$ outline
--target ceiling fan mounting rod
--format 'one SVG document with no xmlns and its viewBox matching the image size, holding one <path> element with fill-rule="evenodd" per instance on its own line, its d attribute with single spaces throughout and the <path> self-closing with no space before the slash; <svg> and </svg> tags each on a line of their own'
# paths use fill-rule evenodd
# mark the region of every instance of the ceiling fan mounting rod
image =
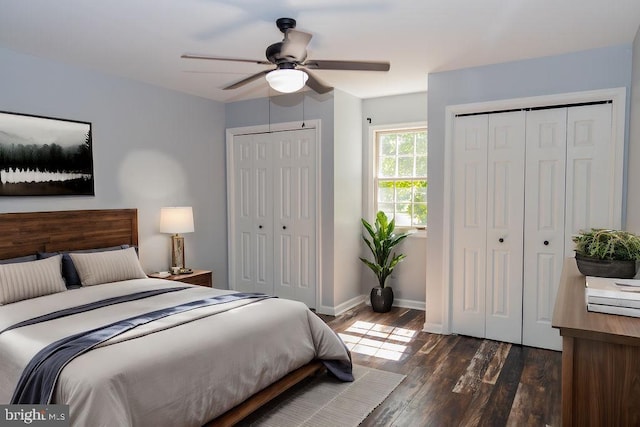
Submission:
<svg viewBox="0 0 640 427">
<path fill-rule="evenodd" d="M 296 20 L 292 18 L 280 18 L 276 20 L 276 24 L 282 33 L 286 33 L 287 30 L 292 29 L 296 27 Z"/>
</svg>

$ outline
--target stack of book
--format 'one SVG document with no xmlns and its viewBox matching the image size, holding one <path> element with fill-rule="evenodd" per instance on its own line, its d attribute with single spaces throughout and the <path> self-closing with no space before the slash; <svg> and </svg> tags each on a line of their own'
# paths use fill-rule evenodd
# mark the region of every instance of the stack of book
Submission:
<svg viewBox="0 0 640 427">
<path fill-rule="evenodd" d="M 587 276 L 585 297 L 588 311 L 637 317 L 640 317 L 640 280 L 630 279 L 618 279 Z"/>
</svg>

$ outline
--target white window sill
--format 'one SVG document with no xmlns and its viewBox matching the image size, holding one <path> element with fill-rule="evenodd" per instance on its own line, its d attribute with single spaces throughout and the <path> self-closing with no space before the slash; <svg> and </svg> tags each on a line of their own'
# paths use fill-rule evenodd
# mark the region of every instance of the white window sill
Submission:
<svg viewBox="0 0 640 427">
<path fill-rule="evenodd" d="M 427 232 L 426 228 L 416 229 L 417 228 L 401 227 L 396 227 L 395 232 L 398 233 L 408 232 L 409 234 L 408 238 L 426 238 L 427 236 Z"/>
</svg>

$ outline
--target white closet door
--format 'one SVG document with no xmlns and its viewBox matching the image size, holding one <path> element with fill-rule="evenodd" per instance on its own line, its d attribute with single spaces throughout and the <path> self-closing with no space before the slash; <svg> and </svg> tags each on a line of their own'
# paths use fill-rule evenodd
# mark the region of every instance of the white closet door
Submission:
<svg viewBox="0 0 640 427">
<path fill-rule="evenodd" d="M 558 331 L 551 328 L 551 320 L 564 259 L 565 241 L 564 221 L 565 211 L 565 177 L 567 108 L 528 111 L 526 121 L 526 168 L 525 221 L 523 320 L 523 345 L 561 350 L 561 341 Z"/>
<path fill-rule="evenodd" d="M 525 175 L 524 170 L 525 111 L 489 114 L 487 202 L 486 289 L 486 338 L 520 344 L 522 336 L 523 227 Z"/>
<path fill-rule="evenodd" d="M 487 115 L 456 117 L 454 127 L 454 143 L 453 152 L 455 168 L 453 175 L 454 202 L 452 268 L 453 290 L 453 307 L 452 326 L 455 333 L 479 337 L 485 337 L 485 299 L 487 248 L 486 234 L 487 210 L 487 156 L 488 122 Z"/>
<path fill-rule="evenodd" d="M 567 257 L 574 256 L 574 245 L 570 237 L 580 231 L 592 228 L 620 228 L 620 222 L 614 212 L 616 191 L 615 174 L 614 175 L 616 156 L 615 147 L 612 142 L 611 127 L 612 104 L 598 104 L 586 106 L 573 107 L 568 110 L 567 127 L 567 158 L 566 189 L 567 193 L 565 253 Z"/>
<path fill-rule="evenodd" d="M 275 257 L 274 294 L 280 297 L 301 301 L 315 309 L 316 299 L 316 242 L 315 229 L 316 197 L 315 142 L 316 134 L 313 128 L 300 130 L 274 133 L 274 186 L 276 190 L 274 195 L 275 213 L 274 231 Z"/>
<path fill-rule="evenodd" d="M 235 274 L 235 289 L 239 291 L 273 293 L 273 213 L 272 158 L 269 134 L 235 136 L 233 145 L 234 155 L 234 181 L 236 192 L 233 196 L 235 216 L 235 229 L 230 231 L 235 234 L 235 260 L 234 264 Z"/>
</svg>

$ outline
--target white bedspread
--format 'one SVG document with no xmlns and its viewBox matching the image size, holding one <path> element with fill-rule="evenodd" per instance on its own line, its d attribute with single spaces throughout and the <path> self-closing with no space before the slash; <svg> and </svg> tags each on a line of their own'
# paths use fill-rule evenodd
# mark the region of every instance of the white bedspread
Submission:
<svg viewBox="0 0 640 427">
<path fill-rule="evenodd" d="M 255 302 L 244 300 L 199 309 L 158 320 L 128 332 L 73 360 L 63 369 L 55 390 L 53 403 L 69 403 L 72 425 L 84 426 L 199 426 L 221 414 L 281 377 L 314 359 L 349 361 L 347 350 L 329 327 L 302 303 L 274 298 Z M 129 317 L 205 297 L 230 292 L 195 286 L 188 289 L 107 307 L 80 314 L 8 331 L 0 335 L 0 402 L 8 403 L 23 368 L 38 351 L 55 340 Z M 142 290 L 179 286 L 183 284 L 157 279 L 138 279 L 83 288 L 0 306 L 0 330 L 20 321 L 61 309 Z"/>
</svg>

